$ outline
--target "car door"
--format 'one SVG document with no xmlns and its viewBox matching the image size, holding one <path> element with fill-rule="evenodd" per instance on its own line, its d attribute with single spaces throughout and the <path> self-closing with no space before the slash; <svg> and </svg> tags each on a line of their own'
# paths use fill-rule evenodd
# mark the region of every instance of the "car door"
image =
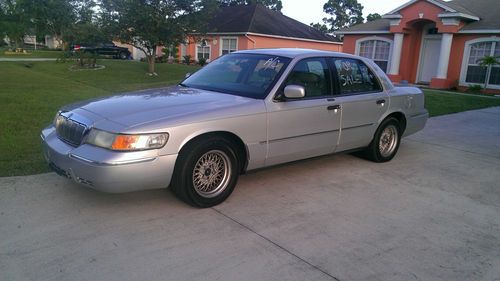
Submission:
<svg viewBox="0 0 500 281">
<path fill-rule="evenodd" d="M 380 82 L 371 69 L 365 63 L 360 60 L 351 58 L 333 58 L 331 62 L 336 80 L 337 100 L 341 105 L 342 118 L 339 142 L 336 151 L 341 151 L 368 146 L 371 141 L 378 126 L 380 120 L 387 110 L 389 103 L 389 96 L 383 89 Z"/>
<path fill-rule="evenodd" d="M 102 46 L 101 50 L 101 54 L 109 56 L 114 55 L 115 55 L 116 51 L 115 45 L 113 43 L 109 43 L 103 43 Z"/>
<path fill-rule="evenodd" d="M 98 43 L 94 45 L 94 52 L 97 54 L 101 55 L 105 55 L 103 45 L 102 43 Z"/>
<path fill-rule="evenodd" d="M 268 117 L 268 149 L 266 165 L 272 165 L 325 154 L 332 153 L 338 140 L 340 125 L 340 107 L 333 96 L 332 74 L 326 58 L 308 58 L 297 62 L 278 91 L 278 95 L 273 102 L 267 103 Z M 283 90 L 288 85 L 297 85 L 305 87 L 305 97 L 298 99 L 289 99 L 283 98 Z"/>
</svg>

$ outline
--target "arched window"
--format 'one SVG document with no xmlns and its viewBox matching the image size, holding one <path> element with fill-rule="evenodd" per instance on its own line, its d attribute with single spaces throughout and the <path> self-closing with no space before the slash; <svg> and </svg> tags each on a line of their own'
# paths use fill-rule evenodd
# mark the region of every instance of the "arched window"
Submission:
<svg viewBox="0 0 500 281">
<path fill-rule="evenodd" d="M 468 85 L 473 84 L 477 84 L 491 88 L 500 88 L 500 65 L 481 66 L 480 63 L 481 59 L 488 56 L 494 56 L 498 58 L 500 55 L 500 38 L 483 38 L 481 39 L 472 40 L 466 43 L 462 72 L 461 82 Z"/>
<path fill-rule="evenodd" d="M 356 53 L 357 55 L 371 59 L 385 72 L 388 72 L 388 69 L 391 51 L 392 45 L 392 41 L 384 38 L 372 37 L 358 40 L 356 46 Z"/>
<path fill-rule="evenodd" d="M 207 61 L 210 61 L 210 51 L 211 53 L 210 46 L 208 45 L 199 44 L 197 45 L 196 56 L 196 60 L 198 61 L 203 58 L 204 59 Z"/>
</svg>

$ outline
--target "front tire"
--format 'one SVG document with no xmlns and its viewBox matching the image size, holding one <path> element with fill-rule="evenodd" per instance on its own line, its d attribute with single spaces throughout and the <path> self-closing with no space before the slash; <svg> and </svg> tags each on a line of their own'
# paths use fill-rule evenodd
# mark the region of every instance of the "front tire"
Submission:
<svg viewBox="0 0 500 281">
<path fill-rule="evenodd" d="M 387 162 L 391 160 L 396 154 L 398 150 L 400 143 L 402 134 L 400 125 L 397 119 L 393 118 L 388 118 L 383 121 L 377 130 L 375 134 L 374 138 L 369 146 L 366 151 L 366 156 L 371 160 L 378 163 Z"/>
<path fill-rule="evenodd" d="M 179 156 L 174 172 L 174 176 L 172 180 L 171 189 L 176 196 L 187 203 L 196 207 L 206 208 L 214 206 L 223 202 L 233 191 L 238 179 L 240 168 L 234 145 L 231 142 L 219 137 L 214 136 L 196 141 L 183 148 Z"/>
</svg>

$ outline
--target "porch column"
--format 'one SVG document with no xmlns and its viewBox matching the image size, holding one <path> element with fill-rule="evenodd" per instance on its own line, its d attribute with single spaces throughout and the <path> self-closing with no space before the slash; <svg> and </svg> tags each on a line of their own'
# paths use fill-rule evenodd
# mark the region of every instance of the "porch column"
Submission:
<svg viewBox="0 0 500 281">
<path fill-rule="evenodd" d="M 441 46 L 437 74 L 436 78 L 441 79 L 446 79 L 448 70 L 449 63 L 452 44 L 453 38 L 453 34 L 451 33 L 443 33 L 442 36 Z"/>
<path fill-rule="evenodd" d="M 402 49 L 404 34 L 402 33 L 395 33 L 394 36 L 394 42 L 392 54 L 390 67 L 388 73 L 389 75 L 393 75 L 395 76 L 399 75 L 400 64 L 401 58 Z"/>
</svg>

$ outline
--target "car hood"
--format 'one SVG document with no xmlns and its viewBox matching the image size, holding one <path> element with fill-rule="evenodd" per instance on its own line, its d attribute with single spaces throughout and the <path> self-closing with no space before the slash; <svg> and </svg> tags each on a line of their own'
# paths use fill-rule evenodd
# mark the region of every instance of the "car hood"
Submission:
<svg viewBox="0 0 500 281">
<path fill-rule="evenodd" d="M 153 89 L 127 93 L 104 98 L 86 101 L 81 103 L 75 104 L 63 110 L 72 110 L 77 109 L 89 112 L 93 115 L 121 125 L 125 128 L 131 128 L 153 123 L 160 123 L 164 126 L 179 125 L 183 123 L 228 117 L 238 115 L 255 113 L 264 110 L 263 101 L 249 98 L 197 89 L 176 86 L 167 88 Z M 94 120 L 97 124 L 99 120 Z"/>
</svg>

